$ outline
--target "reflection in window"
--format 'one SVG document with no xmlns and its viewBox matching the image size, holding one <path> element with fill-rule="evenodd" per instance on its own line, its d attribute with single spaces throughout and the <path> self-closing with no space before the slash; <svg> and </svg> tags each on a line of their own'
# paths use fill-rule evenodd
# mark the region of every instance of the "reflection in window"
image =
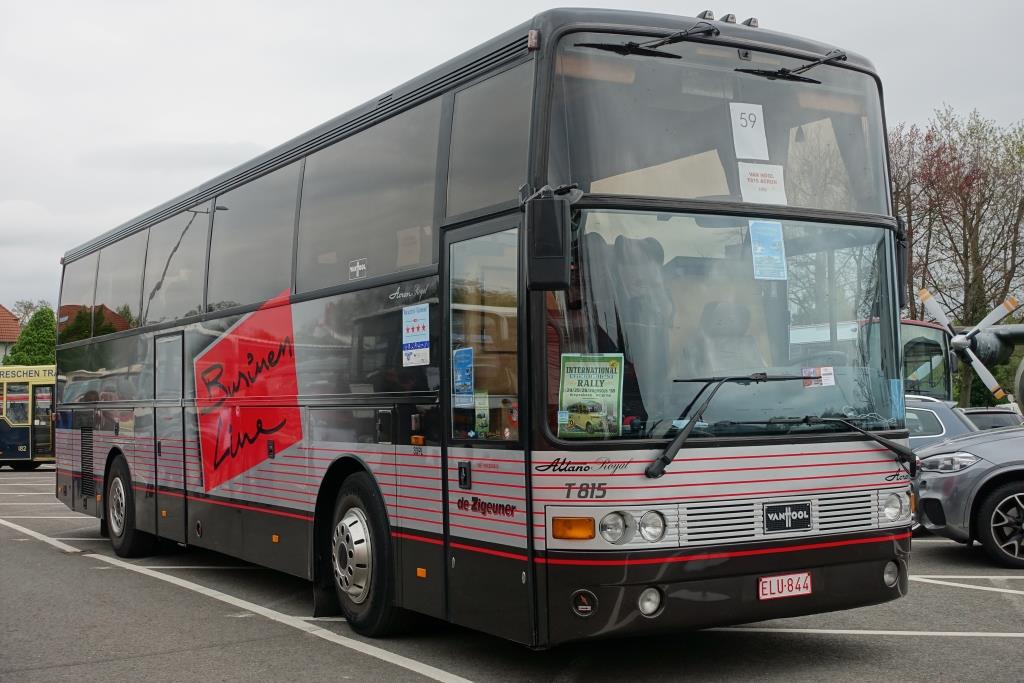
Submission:
<svg viewBox="0 0 1024 683">
<path fill-rule="evenodd" d="M 299 164 L 292 164 L 240 187 L 216 199 L 217 209 L 214 220 L 210 251 L 208 309 L 212 311 L 267 300 L 290 288 L 291 259 L 299 175 Z"/>
<path fill-rule="evenodd" d="M 138 327 L 140 318 L 139 311 L 143 264 L 145 257 L 148 231 L 142 231 L 121 240 L 103 249 L 100 253 L 97 279 L 93 327 L 93 337 Z"/>
<path fill-rule="evenodd" d="M 142 308 L 143 324 L 153 324 L 199 314 L 202 307 L 210 202 L 184 212 L 151 227 L 149 240 Z"/>
<path fill-rule="evenodd" d="M 9 383 L 6 387 L 5 413 L 8 421 L 12 424 L 22 425 L 28 423 L 29 410 L 29 387 L 27 383 Z"/>
<path fill-rule="evenodd" d="M 451 294 L 452 434 L 459 439 L 518 440 L 519 411 L 517 381 L 517 230 L 511 230 L 453 244 L 451 248 L 450 288 Z"/>
<path fill-rule="evenodd" d="M 92 333 L 92 308 L 94 297 L 98 253 L 92 253 L 65 266 L 57 319 L 60 344 L 89 338 Z"/>
<path fill-rule="evenodd" d="M 298 247 L 297 289 L 303 292 L 386 274 L 430 263 L 433 257 L 433 222 L 441 101 L 433 100 L 337 143 L 308 157 L 303 180 Z"/>
<path fill-rule="evenodd" d="M 934 412 L 927 410 L 920 410 L 907 408 L 906 413 L 906 427 L 911 437 L 937 436 L 942 434 L 944 430 L 940 421 Z"/>
<path fill-rule="evenodd" d="M 447 216 L 453 216 L 514 199 L 526 178 L 532 93 L 533 62 L 527 62 L 461 91 L 456 95 L 448 183 Z"/>
</svg>

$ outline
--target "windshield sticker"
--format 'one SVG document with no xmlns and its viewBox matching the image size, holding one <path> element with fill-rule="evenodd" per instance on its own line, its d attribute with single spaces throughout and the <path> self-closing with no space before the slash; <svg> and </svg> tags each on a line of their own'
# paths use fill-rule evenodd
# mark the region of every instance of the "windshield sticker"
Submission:
<svg viewBox="0 0 1024 683">
<path fill-rule="evenodd" d="M 777 205 L 788 205 L 785 190 L 783 165 L 759 164 L 738 162 L 738 167 L 742 200 L 748 202 Z"/>
<path fill-rule="evenodd" d="M 402 347 L 403 367 L 430 365 L 429 316 L 429 304 L 419 304 L 412 306 L 407 306 L 402 308 Z"/>
<path fill-rule="evenodd" d="M 743 103 L 730 103 L 730 109 L 732 129 L 736 157 L 742 159 L 769 160 L 769 155 L 765 130 L 762 105 Z"/>
<path fill-rule="evenodd" d="M 474 391 L 474 352 L 472 347 L 456 349 L 453 353 L 453 396 L 452 403 L 454 407 L 472 407 Z"/>
<path fill-rule="evenodd" d="M 559 402 L 559 411 L 566 414 L 565 423 L 559 416 L 558 436 L 564 438 L 602 438 L 620 435 L 623 379 L 623 354 L 608 353 L 604 354 L 561 354 Z"/>
<path fill-rule="evenodd" d="M 480 438 L 486 438 L 490 430 L 490 404 L 489 393 L 486 391 L 476 391 L 474 395 L 475 428 Z"/>
<path fill-rule="evenodd" d="M 834 370 L 832 366 L 825 366 L 816 368 L 802 368 L 803 384 L 805 388 L 825 386 L 835 386 L 835 381 Z"/>
<path fill-rule="evenodd" d="M 787 280 L 787 267 L 783 231 L 781 223 L 770 221 L 759 221 L 751 220 L 749 226 L 754 274 L 754 279 L 767 280 Z"/>
</svg>

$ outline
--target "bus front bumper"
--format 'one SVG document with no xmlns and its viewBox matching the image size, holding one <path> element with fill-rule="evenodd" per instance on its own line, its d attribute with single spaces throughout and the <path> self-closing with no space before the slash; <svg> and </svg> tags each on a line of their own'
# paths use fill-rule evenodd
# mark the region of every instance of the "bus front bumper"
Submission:
<svg viewBox="0 0 1024 683">
<path fill-rule="evenodd" d="M 549 646 L 585 638 L 661 633 L 739 624 L 853 608 L 897 599 L 907 593 L 910 543 L 909 530 L 897 530 L 888 534 L 839 539 L 818 537 L 804 546 L 767 547 L 716 549 L 701 559 L 689 560 L 681 553 L 659 558 L 631 552 L 618 558 L 572 558 L 569 553 L 548 554 L 547 567 L 549 606 Z M 807 572 L 810 576 L 811 593 L 767 599 L 759 597 L 760 578 Z M 661 607 L 650 616 L 645 616 L 638 607 L 642 593 L 651 587 L 659 591 Z M 887 564 L 893 562 L 900 571 L 895 585 L 888 586 L 883 576 Z"/>
</svg>

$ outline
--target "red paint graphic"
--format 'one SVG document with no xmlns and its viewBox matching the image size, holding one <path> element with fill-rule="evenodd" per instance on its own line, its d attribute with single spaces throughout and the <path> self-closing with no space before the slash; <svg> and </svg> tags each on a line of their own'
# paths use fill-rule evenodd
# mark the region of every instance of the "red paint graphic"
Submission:
<svg viewBox="0 0 1024 683">
<path fill-rule="evenodd" d="M 209 491 L 266 460 L 269 452 L 279 453 L 303 439 L 300 411 L 297 406 L 258 405 L 270 398 L 293 402 L 298 393 L 291 308 L 286 290 L 243 319 L 195 359 L 194 364 L 204 488 Z"/>
</svg>

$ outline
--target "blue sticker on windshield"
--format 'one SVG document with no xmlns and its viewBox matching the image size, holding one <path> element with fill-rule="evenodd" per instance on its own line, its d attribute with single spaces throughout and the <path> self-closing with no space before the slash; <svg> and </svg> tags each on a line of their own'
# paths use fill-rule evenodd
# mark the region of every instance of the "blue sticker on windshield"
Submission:
<svg viewBox="0 0 1024 683">
<path fill-rule="evenodd" d="M 454 350 L 452 363 L 453 367 L 453 395 L 452 406 L 457 407 L 474 407 L 474 393 L 475 384 L 474 369 L 474 351 L 472 347 L 465 347 Z"/>
<path fill-rule="evenodd" d="M 768 280 L 787 280 L 787 272 L 784 239 L 781 223 L 772 221 L 752 221 L 749 224 L 754 274 L 755 279 Z"/>
<path fill-rule="evenodd" d="M 901 421 L 905 419 L 904 385 L 902 377 L 899 379 L 889 379 L 890 389 L 890 396 L 893 409 L 893 417 Z"/>
</svg>

